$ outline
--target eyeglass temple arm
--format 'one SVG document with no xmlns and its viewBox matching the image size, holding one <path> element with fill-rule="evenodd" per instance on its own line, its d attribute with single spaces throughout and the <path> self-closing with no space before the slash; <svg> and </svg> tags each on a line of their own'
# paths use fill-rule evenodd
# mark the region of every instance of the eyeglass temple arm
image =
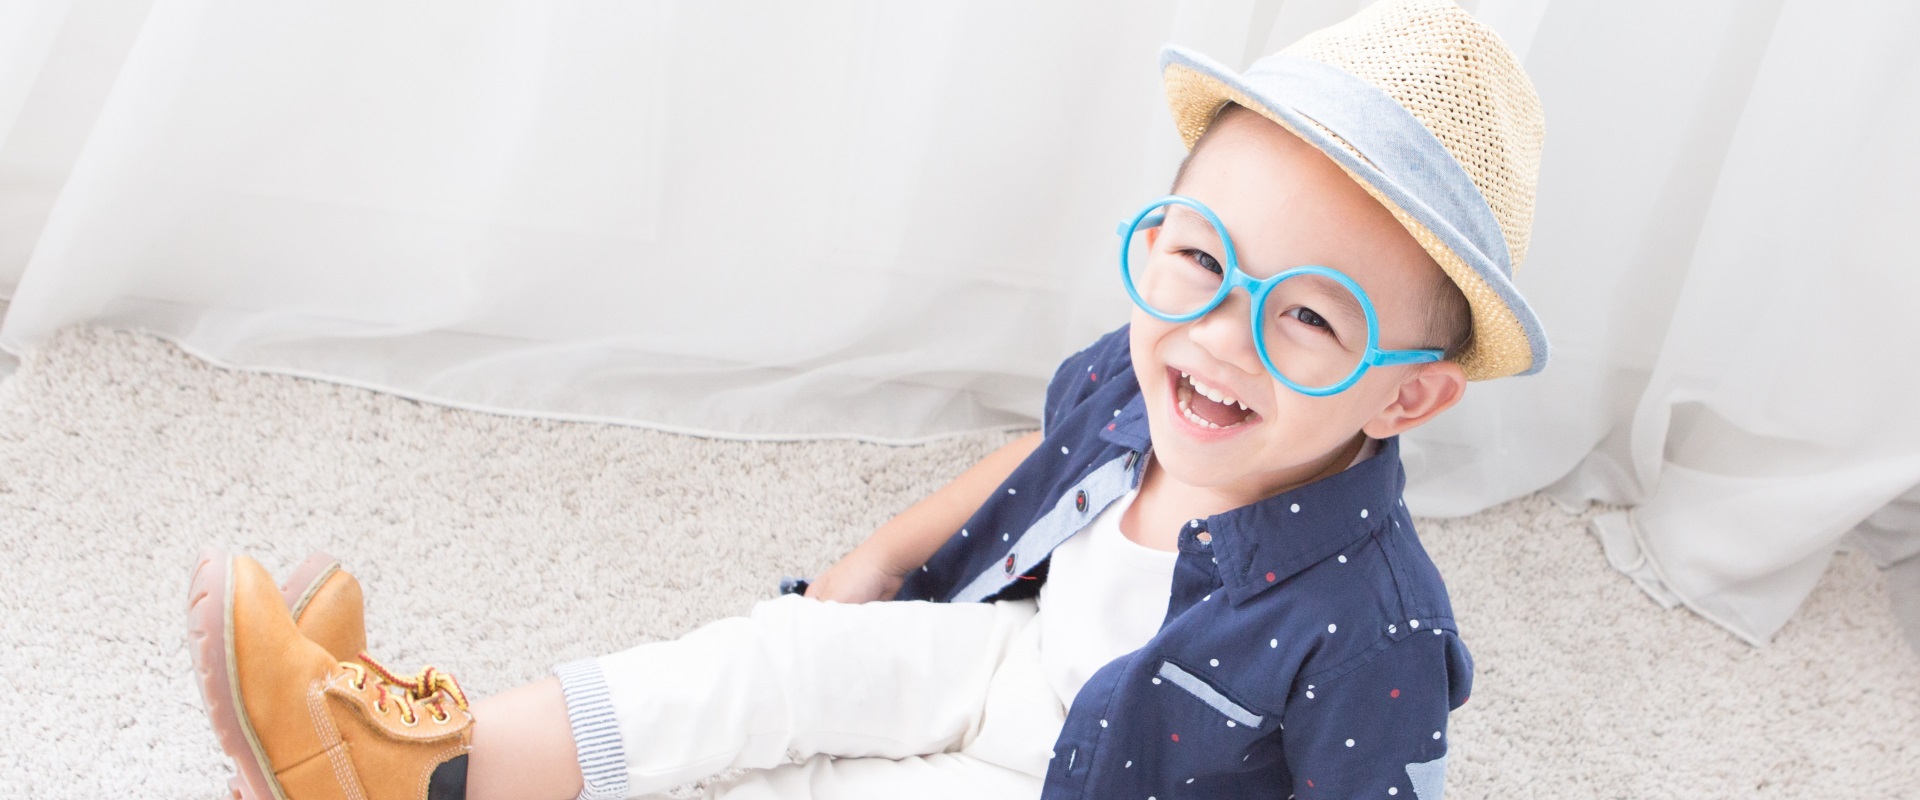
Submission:
<svg viewBox="0 0 1920 800">
<path fill-rule="evenodd" d="M 1131 225 L 1127 222 L 1122 222 L 1117 225 L 1116 234 L 1123 237 L 1129 234 L 1130 229 L 1137 228 L 1141 229 L 1156 228 L 1164 222 L 1164 213 L 1155 213 L 1142 218 L 1137 225 Z"/>
<path fill-rule="evenodd" d="M 1410 349 L 1406 350 L 1388 350 L 1376 351 L 1370 362 L 1376 366 L 1390 366 L 1441 361 L 1444 356 L 1444 351 L 1428 349 Z"/>
</svg>

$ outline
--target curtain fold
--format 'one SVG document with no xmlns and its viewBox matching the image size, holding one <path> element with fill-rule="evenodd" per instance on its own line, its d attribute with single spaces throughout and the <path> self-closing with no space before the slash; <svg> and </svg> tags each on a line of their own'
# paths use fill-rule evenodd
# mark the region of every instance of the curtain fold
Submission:
<svg viewBox="0 0 1920 800">
<path fill-rule="evenodd" d="M 1053 365 L 1129 315 L 1116 275 L 1114 224 L 1167 185 L 1180 154 L 1156 81 L 1157 48 L 1174 41 L 1239 67 L 1365 5 L 1354 0 L 1014 3 L 367 2 L 282 7 L 225 0 L 20 0 L 0 7 L 0 330 L 0 347 L 21 354 L 64 325 L 87 322 L 152 331 L 215 363 L 341 381 L 458 406 L 742 438 L 852 437 L 906 443 L 964 431 L 1031 426 Z M 1516 282 L 1544 320 L 1555 354 L 1541 375 L 1473 384 L 1461 406 L 1406 437 L 1410 505 L 1424 515 L 1462 515 L 1543 488 L 1572 505 L 1597 499 L 1629 508 L 1594 523 L 1610 561 L 1665 603 L 1687 605 L 1757 644 L 1784 624 L 1847 531 L 1871 528 L 1875 552 L 1912 554 L 1920 530 L 1891 503 L 1920 484 L 1920 426 L 1911 419 L 1920 278 L 1907 239 L 1918 211 L 1920 96 L 1906 42 L 1920 7 L 1896 2 L 1482 0 L 1465 3 L 1520 53 L 1542 96 L 1549 124 L 1531 253 Z"/>
</svg>

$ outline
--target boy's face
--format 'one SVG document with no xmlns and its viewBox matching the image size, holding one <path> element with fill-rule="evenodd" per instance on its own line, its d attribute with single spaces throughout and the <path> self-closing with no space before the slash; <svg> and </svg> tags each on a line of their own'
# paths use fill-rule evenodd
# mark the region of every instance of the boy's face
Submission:
<svg viewBox="0 0 1920 800">
<path fill-rule="evenodd" d="M 1348 390 L 1322 398 L 1297 393 L 1275 379 L 1262 364 L 1252 338 L 1247 293 L 1235 290 L 1209 313 L 1188 323 L 1168 323 L 1135 308 L 1131 325 L 1131 358 L 1144 396 L 1156 459 L 1178 481 L 1251 503 L 1329 471 L 1332 459 L 1352 457 L 1346 447 L 1362 430 L 1379 439 L 1419 424 L 1457 400 L 1465 378 L 1452 362 L 1372 368 Z M 1440 347 L 1422 340 L 1430 297 L 1443 273 L 1393 217 L 1326 156 L 1276 124 L 1246 109 L 1231 107 L 1215 121 L 1175 191 L 1203 202 L 1219 216 L 1234 244 L 1241 269 L 1257 280 L 1300 265 L 1324 265 L 1341 271 L 1360 284 L 1376 308 L 1382 349 Z M 1177 404 L 1192 389 L 1182 371 L 1251 408 L 1243 422 L 1210 430 L 1190 421 Z"/>
</svg>

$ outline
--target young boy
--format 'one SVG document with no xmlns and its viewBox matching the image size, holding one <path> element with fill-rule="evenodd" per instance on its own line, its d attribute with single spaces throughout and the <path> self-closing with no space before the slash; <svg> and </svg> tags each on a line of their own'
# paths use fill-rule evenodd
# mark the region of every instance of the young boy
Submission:
<svg viewBox="0 0 1920 800">
<path fill-rule="evenodd" d="M 1011 443 L 892 521 L 808 587 L 682 637 L 556 668 L 557 676 L 471 705 L 452 678 L 431 669 L 403 679 L 361 653 L 359 588 L 343 570 L 308 565 L 281 594 L 251 559 L 211 555 L 196 568 L 189 599 L 196 665 L 216 731 L 239 767 L 236 794 L 256 798 L 626 797 L 654 793 L 734 767 L 753 770 L 711 792 L 728 798 L 833 796 L 1042 797 L 1441 797 L 1450 711 L 1466 701 L 1472 670 L 1438 573 L 1420 546 L 1403 502 L 1398 436 L 1457 403 L 1467 380 L 1537 372 L 1548 355 L 1541 328 L 1508 279 L 1524 254 L 1543 124 L 1531 85 L 1497 37 L 1446 0 L 1388 0 L 1237 73 L 1172 47 L 1161 61 L 1176 124 L 1191 150 L 1170 195 L 1150 202 L 1121 226 L 1122 279 L 1137 308 L 1131 323 L 1067 359 L 1049 384 L 1042 430 Z"/>
</svg>

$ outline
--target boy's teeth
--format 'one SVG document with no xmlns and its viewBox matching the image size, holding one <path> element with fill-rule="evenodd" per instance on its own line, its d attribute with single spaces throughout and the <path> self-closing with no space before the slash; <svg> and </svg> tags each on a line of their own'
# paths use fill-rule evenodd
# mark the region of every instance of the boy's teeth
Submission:
<svg viewBox="0 0 1920 800">
<path fill-rule="evenodd" d="M 1243 410 L 1251 410 L 1244 403 L 1226 395 L 1221 391 L 1206 384 L 1194 377 L 1182 372 L 1182 377 L 1186 379 L 1194 390 L 1214 401 L 1226 405 L 1234 405 Z"/>
<path fill-rule="evenodd" d="M 1190 400 L 1193 389 L 1191 385 L 1191 377 L 1182 373 L 1183 377 L 1188 378 L 1188 383 L 1179 387 L 1177 393 L 1177 406 L 1182 416 L 1197 426 L 1210 429 L 1221 429 L 1233 427 L 1243 424 L 1244 420 L 1224 426 L 1213 423 L 1193 412 L 1190 406 Z"/>
<path fill-rule="evenodd" d="M 1179 403 L 1179 409 L 1182 415 L 1189 421 L 1194 424 L 1204 428 L 1217 429 L 1221 427 L 1199 416 L 1191 410 L 1186 400 L 1182 399 Z"/>
</svg>

